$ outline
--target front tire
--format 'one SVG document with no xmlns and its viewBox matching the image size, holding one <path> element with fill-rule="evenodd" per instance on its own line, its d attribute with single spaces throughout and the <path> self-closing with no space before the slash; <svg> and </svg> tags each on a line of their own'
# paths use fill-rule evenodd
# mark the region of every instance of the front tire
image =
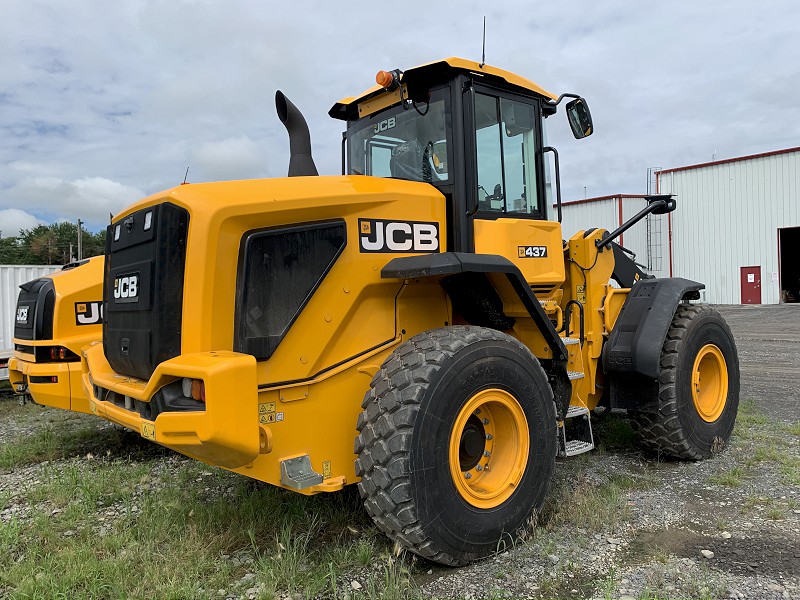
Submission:
<svg viewBox="0 0 800 600">
<path fill-rule="evenodd" d="M 552 390 L 538 361 L 518 340 L 495 330 L 469 326 L 455 326 L 419 334 L 398 347 L 383 364 L 364 399 L 358 425 L 356 472 L 361 478 L 358 487 L 367 510 L 379 528 L 405 548 L 425 558 L 448 565 L 461 565 L 493 554 L 504 538 L 509 542 L 528 521 L 533 511 L 541 508 L 553 474 L 556 450 L 556 423 Z"/>
<path fill-rule="evenodd" d="M 739 366 L 737 350 L 730 329 L 721 315 L 711 307 L 700 305 L 680 305 L 675 314 L 661 352 L 661 372 L 659 383 L 658 413 L 637 413 L 632 420 L 643 443 L 652 450 L 679 458 L 697 460 L 708 458 L 720 452 L 727 444 L 734 426 L 739 400 Z"/>
</svg>

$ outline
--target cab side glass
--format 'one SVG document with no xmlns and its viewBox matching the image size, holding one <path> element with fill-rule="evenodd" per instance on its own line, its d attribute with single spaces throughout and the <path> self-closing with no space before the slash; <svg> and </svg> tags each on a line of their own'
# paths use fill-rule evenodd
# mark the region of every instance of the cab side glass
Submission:
<svg viewBox="0 0 800 600">
<path fill-rule="evenodd" d="M 593 133 L 593 125 L 591 115 L 585 99 L 581 98 L 577 98 L 567 103 L 566 108 L 567 117 L 575 139 L 581 139 L 590 135 Z"/>
</svg>

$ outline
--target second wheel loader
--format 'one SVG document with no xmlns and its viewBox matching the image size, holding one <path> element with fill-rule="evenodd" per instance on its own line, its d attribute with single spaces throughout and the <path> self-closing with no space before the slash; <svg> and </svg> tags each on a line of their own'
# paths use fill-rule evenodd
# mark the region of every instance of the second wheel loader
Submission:
<svg viewBox="0 0 800 600">
<path fill-rule="evenodd" d="M 681 458 L 701 459 L 721 450 L 730 436 L 738 406 L 738 357 L 730 331 L 716 310 L 695 304 L 704 285 L 683 279 L 652 279 L 614 241 L 622 230 L 650 213 L 674 210 L 672 197 L 651 196 L 648 207 L 614 233 L 591 228 L 562 240 L 557 153 L 543 142 L 543 123 L 569 97 L 565 110 L 576 139 L 592 134 L 593 124 L 585 99 L 572 95 L 556 96 L 514 73 L 459 58 L 449 58 L 405 70 L 380 71 L 374 88 L 335 103 L 329 115 L 346 123 L 342 176 L 318 176 L 303 115 L 279 92 L 277 112 L 289 131 L 291 154 L 288 178 L 183 185 L 145 198 L 116 216 L 108 228 L 104 286 L 103 340 L 83 349 L 83 383 L 92 411 L 191 457 L 303 494 L 331 492 L 356 483 L 370 515 L 386 534 L 416 554 L 444 564 L 459 565 L 494 553 L 501 538 L 514 535 L 543 504 L 559 454 L 572 455 L 594 447 L 588 413 L 600 405 L 629 410 L 647 444 Z M 548 153 L 555 154 L 556 211 L 547 197 Z"/>
</svg>

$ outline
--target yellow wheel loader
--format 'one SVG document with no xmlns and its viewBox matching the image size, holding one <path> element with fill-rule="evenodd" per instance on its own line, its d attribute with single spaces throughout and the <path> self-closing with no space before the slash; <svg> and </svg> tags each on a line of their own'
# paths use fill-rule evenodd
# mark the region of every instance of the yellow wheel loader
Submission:
<svg viewBox="0 0 800 600">
<path fill-rule="evenodd" d="M 378 72 L 376 87 L 336 103 L 329 114 L 345 122 L 341 176 L 317 176 L 305 119 L 283 93 L 276 94 L 277 113 L 289 132 L 291 153 L 288 178 L 183 185 L 146 198 L 117 216 L 108 229 L 103 340 L 83 349 L 83 382 L 93 412 L 187 455 L 302 494 L 328 493 L 356 483 L 370 515 L 387 535 L 418 555 L 453 566 L 485 557 L 526 524 L 544 502 L 558 455 L 570 456 L 593 448 L 590 414 L 598 405 L 629 410 L 648 444 L 677 457 L 700 459 L 720 450 L 730 436 L 738 405 L 738 357 L 728 326 L 714 309 L 690 304 L 704 285 L 682 279 L 652 279 L 613 240 L 647 214 L 673 211 L 673 197 L 651 196 L 647 207 L 614 232 L 591 228 L 563 241 L 557 152 L 543 143 L 543 120 L 555 114 L 562 100 L 575 138 L 587 137 L 594 127 L 585 99 L 572 95 L 556 96 L 517 74 L 463 59 L 449 58 L 410 69 Z M 547 193 L 547 171 L 555 166 L 555 211 Z"/>
<path fill-rule="evenodd" d="M 89 414 L 89 402 L 83 391 L 80 352 L 84 345 L 101 339 L 103 302 L 102 282 L 105 257 L 97 257 L 66 265 L 61 270 L 21 285 L 15 314 L 14 353 L 9 362 L 9 379 L 15 393 L 24 398 L 31 397 L 37 404 Z"/>
</svg>

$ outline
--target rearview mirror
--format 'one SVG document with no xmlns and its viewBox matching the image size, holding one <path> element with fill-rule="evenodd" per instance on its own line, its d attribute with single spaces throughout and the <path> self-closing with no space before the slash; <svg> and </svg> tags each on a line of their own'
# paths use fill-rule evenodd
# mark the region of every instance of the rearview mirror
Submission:
<svg viewBox="0 0 800 600">
<path fill-rule="evenodd" d="M 566 108 L 567 117 L 575 139 L 581 139 L 590 135 L 593 133 L 593 125 L 591 115 L 585 99 L 581 98 L 577 98 L 567 103 Z"/>
</svg>

